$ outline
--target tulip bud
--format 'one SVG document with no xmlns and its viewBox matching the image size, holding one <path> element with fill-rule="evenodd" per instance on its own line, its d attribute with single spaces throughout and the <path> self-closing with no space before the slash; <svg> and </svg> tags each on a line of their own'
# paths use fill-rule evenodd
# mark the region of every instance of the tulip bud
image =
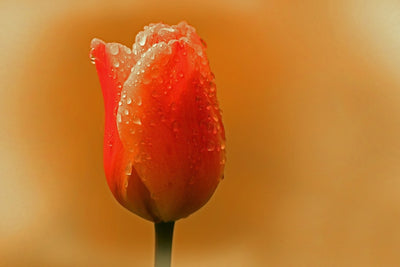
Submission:
<svg viewBox="0 0 400 267">
<path fill-rule="evenodd" d="M 163 222 L 174 221 L 189 215 L 203 206 L 212 195 L 223 176 L 225 160 L 225 135 L 220 110 L 217 102 L 215 81 L 206 56 L 206 46 L 192 27 L 184 21 L 177 25 L 151 24 L 136 36 L 136 41 L 132 49 L 117 43 L 106 43 L 98 39 L 92 39 L 90 56 L 97 70 L 103 93 L 105 108 L 104 165 L 108 184 L 115 198 L 125 207 L 139 216 L 154 222 Z"/>
</svg>

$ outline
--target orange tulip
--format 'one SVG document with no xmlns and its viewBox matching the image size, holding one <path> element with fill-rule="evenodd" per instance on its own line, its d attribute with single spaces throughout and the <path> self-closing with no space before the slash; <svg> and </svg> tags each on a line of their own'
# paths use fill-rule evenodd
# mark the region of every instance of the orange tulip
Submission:
<svg viewBox="0 0 400 267">
<path fill-rule="evenodd" d="M 136 41 L 132 49 L 117 43 L 106 43 L 98 39 L 92 39 L 90 56 L 97 69 L 103 93 L 105 109 L 104 163 L 108 184 L 115 198 L 125 207 L 139 216 L 154 222 L 169 222 L 185 217 L 202 207 L 212 195 L 223 176 L 225 161 L 225 135 L 220 111 L 217 100 L 215 82 L 205 53 L 206 45 L 196 33 L 195 29 L 184 22 L 177 25 L 151 24 L 136 36 Z"/>
</svg>

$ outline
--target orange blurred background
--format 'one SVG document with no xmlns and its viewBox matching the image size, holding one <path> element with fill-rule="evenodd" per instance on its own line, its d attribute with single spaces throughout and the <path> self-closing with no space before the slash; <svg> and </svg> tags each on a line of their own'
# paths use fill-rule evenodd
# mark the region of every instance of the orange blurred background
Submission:
<svg viewBox="0 0 400 267">
<path fill-rule="evenodd" d="M 153 266 L 153 225 L 128 212 L 114 200 L 107 186 L 102 166 L 102 148 L 104 113 L 100 87 L 95 69 L 88 57 L 90 40 L 95 37 L 131 45 L 137 32 L 149 23 L 162 21 L 170 25 L 186 19 L 208 44 L 208 55 L 216 80 L 227 136 L 227 161 L 225 178 L 208 204 L 190 217 L 176 222 L 172 266 L 400 266 L 400 50 L 400 2 L 392 0 L 368 1 L 355 0 L 327 1 L 238 0 L 150 1 L 2 0 L 0 4 L 0 112 L 0 266 Z"/>
</svg>

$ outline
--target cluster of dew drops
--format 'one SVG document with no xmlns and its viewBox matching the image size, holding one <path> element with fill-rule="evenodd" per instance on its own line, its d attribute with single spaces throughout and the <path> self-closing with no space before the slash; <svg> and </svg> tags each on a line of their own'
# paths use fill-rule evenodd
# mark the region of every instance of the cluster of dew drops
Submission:
<svg viewBox="0 0 400 267">
<path fill-rule="evenodd" d="M 151 80 L 141 78 L 140 76 L 145 73 L 145 67 L 149 68 L 151 65 L 149 61 L 145 62 L 144 55 L 150 53 L 150 60 L 154 60 L 157 52 L 166 46 L 168 54 L 172 53 L 171 47 L 174 42 L 188 42 L 187 37 L 182 37 L 178 40 L 170 40 L 168 44 L 164 42 L 154 44 L 143 53 L 141 53 L 146 43 L 147 36 L 142 31 L 138 36 L 132 50 L 122 45 L 115 43 L 108 44 L 110 54 L 116 56 L 121 53 L 122 59 L 114 58 L 113 67 L 110 76 L 115 79 L 130 82 L 132 86 L 137 86 L 141 82 L 144 84 L 150 84 Z M 216 96 L 216 89 L 213 73 L 210 81 L 208 72 L 196 65 L 196 71 L 200 71 L 201 74 L 198 83 L 203 87 L 197 87 L 200 93 L 205 94 L 209 102 L 205 105 L 199 105 L 199 109 L 205 108 L 209 115 L 205 121 L 199 123 L 205 125 L 208 132 L 216 135 L 221 132 L 221 125 L 219 121 L 222 115 Z M 128 106 L 136 103 L 137 107 L 142 105 L 142 99 L 138 95 L 134 100 L 128 96 L 126 90 L 122 90 L 118 104 L 116 108 L 117 123 L 122 123 L 123 115 L 127 118 L 123 121 L 127 124 L 132 123 L 139 126 L 143 124 L 141 120 L 136 114 L 131 114 L 127 108 L 122 111 L 117 113 L 117 109 L 123 105 L 123 100 Z M 206 151 L 210 152 L 217 151 L 215 152 L 225 151 L 225 137 L 221 136 L 217 145 L 211 140 L 207 140 Z M 203 66 L 208 65 L 207 57 L 203 57 L 203 49 L 200 47 L 194 47 L 199 57 L 200 62 Z M 151 159 L 149 155 L 143 154 L 137 156 L 134 160 L 138 162 Z M 179 123 L 172 120 L 171 127 L 176 135 L 179 131 Z M 196 168 L 199 158 L 188 156 L 192 163 L 191 167 Z M 193 129 L 193 146 L 199 145 L 195 138 L 199 131 Z M 161 78 L 157 76 L 158 72 L 156 70 L 151 77 L 153 80 L 158 78 L 160 83 L 164 83 Z M 132 171 L 132 162 L 126 167 L 126 174 L 130 175 Z M 174 77 L 176 82 L 184 77 L 184 73 L 179 73 Z M 127 73 L 136 73 L 134 81 L 128 79 Z M 219 165 L 225 165 L 225 153 L 221 153 L 222 158 Z M 158 91 L 153 91 L 152 97 L 160 97 Z M 132 65 L 132 56 L 137 60 L 136 65 Z M 176 104 L 171 102 L 171 110 L 176 109 Z M 117 82 L 118 89 L 123 87 L 122 82 Z M 167 88 L 169 90 L 173 89 L 171 83 L 168 83 Z M 129 133 L 135 134 L 135 129 L 133 126 Z M 130 68 L 130 72 L 127 72 L 121 67 Z M 91 55 L 91 60 L 94 65 L 95 58 Z M 205 83 L 209 83 L 209 86 L 204 86 Z M 146 144 L 142 140 L 141 145 Z M 218 119 L 216 112 L 220 115 Z M 167 89 L 163 94 L 167 94 Z M 202 91 L 202 88 L 208 89 Z"/>
</svg>

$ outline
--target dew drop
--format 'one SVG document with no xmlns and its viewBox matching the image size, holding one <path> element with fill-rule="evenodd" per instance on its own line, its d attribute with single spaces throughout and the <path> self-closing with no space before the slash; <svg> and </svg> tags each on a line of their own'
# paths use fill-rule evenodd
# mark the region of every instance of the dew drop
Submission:
<svg viewBox="0 0 400 267">
<path fill-rule="evenodd" d="M 129 184 L 127 179 L 124 181 L 124 185 L 125 189 L 127 189 Z M 128 175 L 128 174 L 127 173 L 127 175 Z"/>
<path fill-rule="evenodd" d="M 134 161 L 137 163 L 141 162 L 141 158 L 139 154 L 138 154 L 134 157 Z"/>
<path fill-rule="evenodd" d="M 225 150 L 226 145 L 224 144 L 226 143 L 222 143 L 220 147 L 221 147 L 221 150 Z"/>
<path fill-rule="evenodd" d="M 117 60 L 114 64 L 115 67 L 118 68 L 120 64 L 119 63 Z"/>
<path fill-rule="evenodd" d="M 172 126 L 173 132 L 177 133 L 179 130 L 179 126 L 178 121 L 173 121 Z"/>
<path fill-rule="evenodd" d="M 118 112 L 117 116 L 117 120 L 120 124 L 122 121 L 122 119 L 120 114 Z"/>
<path fill-rule="evenodd" d="M 151 95 L 153 98 L 157 98 L 161 96 L 157 90 L 153 90 L 151 94 Z"/>
<path fill-rule="evenodd" d="M 128 105 L 132 103 L 132 101 L 130 97 L 127 98 L 127 103 Z M 120 101 L 120 103 L 121 103 L 121 102 Z"/>
<path fill-rule="evenodd" d="M 146 84 L 150 84 L 151 80 L 152 79 L 148 79 L 150 78 L 146 76 L 146 77 L 143 78 L 143 84 L 148 85 Z"/>
<path fill-rule="evenodd" d="M 142 123 L 139 117 L 135 116 L 133 118 L 133 123 L 138 125 L 142 125 Z"/>
<path fill-rule="evenodd" d="M 144 46 L 145 45 L 147 36 L 145 34 L 141 34 L 143 35 L 139 36 L 139 38 L 138 42 L 140 46 Z"/>
<path fill-rule="evenodd" d="M 124 47 L 126 53 L 129 55 L 131 54 L 131 51 L 128 47 Z"/>
<path fill-rule="evenodd" d="M 211 141 L 210 140 L 207 144 L 207 150 L 210 151 L 214 151 L 215 147 L 214 143 Z"/>
<path fill-rule="evenodd" d="M 142 65 L 142 63 L 143 62 L 139 61 L 137 63 L 138 66 Z"/>
<path fill-rule="evenodd" d="M 132 165 L 130 162 L 126 167 L 125 174 L 127 175 L 131 175 L 132 173 Z M 126 188 L 128 184 L 128 180 L 126 180 L 125 185 L 126 183 Z"/>
<path fill-rule="evenodd" d="M 139 106 L 143 105 L 142 104 L 142 99 L 139 95 L 136 100 L 136 104 Z"/>
<path fill-rule="evenodd" d="M 119 101 L 118 105 L 121 106 L 122 106 L 122 101 Z"/>
<path fill-rule="evenodd" d="M 168 31 L 171 32 L 175 32 L 175 29 L 171 28 L 163 28 L 162 30 Z"/>
<path fill-rule="evenodd" d="M 218 122 L 220 120 L 218 118 L 214 113 L 212 117 L 215 122 Z"/>
<path fill-rule="evenodd" d="M 165 116 L 161 114 L 160 117 L 161 122 L 165 122 L 166 120 Z"/>
<path fill-rule="evenodd" d="M 172 47 L 170 46 L 168 46 L 166 52 L 168 54 L 172 54 Z M 166 61 L 165 64 L 162 65 L 166 65 L 167 62 L 168 64 L 168 61 Z"/>
<path fill-rule="evenodd" d="M 118 44 L 112 43 L 109 48 L 110 49 L 110 53 L 113 55 L 117 55 L 119 53 L 119 49 Z"/>
<path fill-rule="evenodd" d="M 96 59 L 94 55 L 93 56 L 94 48 L 91 48 L 90 53 L 90 59 L 92 64 L 95 64 L 95 59 Z"/>
<path fill-rule="evenodd" d="M 174 103 L 176 102 L 172 102 L 171 105 L 171 110 L 175 111 L 177 108 L 176 104 Z"/>
<path fill-rule="evenodd" d="M 129 115 L 129 110 L 127 109 L 125 109 L 124 112 L 125 115 Z"/>
</svg>

